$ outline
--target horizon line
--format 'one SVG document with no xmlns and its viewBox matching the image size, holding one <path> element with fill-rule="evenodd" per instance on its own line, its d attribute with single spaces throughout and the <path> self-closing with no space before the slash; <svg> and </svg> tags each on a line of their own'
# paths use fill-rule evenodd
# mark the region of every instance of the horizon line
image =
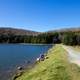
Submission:
<svg viewBox="0 0 80 80">
<path fill-rule="evenodd" d="M 11 27 L 13 26 L 9 27 L 5 27 L 1 26 L 3 27 L 0 26 L 0 28 L 5 28 L 9 29 L 7 28 L 12 29 L 16 29 L 27 30 L 37 32 L 43 32 L 54 31 L 59 30 L 63 29 L 61 30 L 68 29 L 80 29 L 80 26 L 71 27 L 67 27 L 57 28 L 50 29 L 45 31 L 41 31 L 30 29 L 18 27 Z"/>
</svg>

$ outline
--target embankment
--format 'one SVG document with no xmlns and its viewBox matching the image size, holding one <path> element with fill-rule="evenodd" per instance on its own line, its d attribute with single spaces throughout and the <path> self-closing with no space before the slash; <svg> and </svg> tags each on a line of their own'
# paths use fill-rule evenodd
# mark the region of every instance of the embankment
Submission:
<svg viewBox="0 0 80 80">
<path fill-rule="evenodd" d="M 48 56 L 47 54 L 48 58 L 49 59 L 45 59 L 45 60 L 38 63 L 37 64 L 36 66 L 31 69 L 27 71 L 25 71 L 22 75 L 15 79 L 16 80 L 80 80 L 80 68 L 75 64 L 69 62 L 67 53 L 64 48 L 60 45 L 56 45 L 48 51 Z"/>
</svg>

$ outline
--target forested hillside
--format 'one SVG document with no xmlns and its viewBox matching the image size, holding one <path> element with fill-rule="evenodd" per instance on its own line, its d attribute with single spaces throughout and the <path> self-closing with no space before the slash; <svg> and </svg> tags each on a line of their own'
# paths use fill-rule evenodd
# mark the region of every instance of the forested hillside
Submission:
<svg viewBox="0 0 80 80">
<path fill-rule="evenodd" d="M 58 43 L 62 43 L 68 45 L 80 45 L 80 28 L 68 29 L 59 30 L 53 31 L 44 32 L 44 33 L 37 32 L 26 30 L 17 29 L 7 28 L 0 28 L 0 43 L 36 43 L 40 44 L 38 43 L 45 44 L 50 44 L 55 43 L 53 44 Z"/>
<path fill-rule="evenodd" d="M 27 30 L 22 29 L 8 28 L 0 28 L 0 43 L 23 43 L 24 41 L 24 36 L 35 36 L 41 33 L 39 32 L 38 32 Z"/>
</svg>

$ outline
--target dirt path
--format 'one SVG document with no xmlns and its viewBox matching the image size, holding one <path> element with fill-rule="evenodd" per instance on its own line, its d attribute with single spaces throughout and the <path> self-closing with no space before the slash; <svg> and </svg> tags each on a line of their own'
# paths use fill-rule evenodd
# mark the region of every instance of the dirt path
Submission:
<svg viewBox="0 0 80 80">
<path fill-rule="evenodd" d="M 67 51 L 69 55 L 68 54 L 70 62 L 74 63 L 80 66 L 80 52 L 76 51 L 73 49 L 69 47 L 63 45 L 62 47 Z"/>
</svg>

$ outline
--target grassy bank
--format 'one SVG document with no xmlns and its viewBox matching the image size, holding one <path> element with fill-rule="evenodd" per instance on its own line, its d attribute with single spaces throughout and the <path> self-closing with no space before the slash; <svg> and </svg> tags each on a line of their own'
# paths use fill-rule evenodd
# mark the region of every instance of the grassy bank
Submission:
<svg viewBox="0 0 80 80">
<path fill-rule="evenodd" d="M 39 62 L 41 63 L 37 63 L 37 65 L 33 68 L 29 70 L 24 73 L 19 77 L 15 80 L 80 80 L 80 68 L 75 64 L 73 64 L 69 63 L 68 57 L 67 56 L 67 52 L 60 46 L 62 45 L 56 45 L 55 47 L 51 48 L 48 52 L 48 56 L 49 58 L 44 60 L 44 61 Z"/>
</svg>

